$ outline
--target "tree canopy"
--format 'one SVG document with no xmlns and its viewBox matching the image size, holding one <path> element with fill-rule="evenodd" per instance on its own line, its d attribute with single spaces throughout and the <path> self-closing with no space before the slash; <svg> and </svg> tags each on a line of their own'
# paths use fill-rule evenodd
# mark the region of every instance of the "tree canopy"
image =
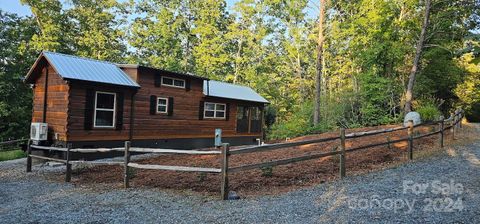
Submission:
<svg viewBox="0 0 480 224">
<path fill-rule="evenodd" d="M 174 0 L 170 1 L 150 0 L 131 1 L 99 0 L 20 0 L 31 8 L 32 16 L 22 17 L 1 11 L 1 57 L 0 82 L 2 94 L 0 101 L 0 140 L 24 136 L 27 132 L 31 106 L 30 91 L 20 81 L 40 51 L 46 50 L 123 63 L 137 63 L 174 71 L 193 73 L 202 76 L 252 87 L 271 102 L 267 112 L 270 138 L 280 138 L 329 130 L 334 128 L 384 124 L 398 122 L 403 116 L 408 79 L 414 59 L 424 17 L 425 0 L 385 0 L 331 1 L 325 11 L 321 57 L 318 57 L 320 1 L 294 0 L 238 0 L 228 7 L 226 0 Z M 431 0 L 430 23 L 426 30 L 413 93 L 412 110 L 437 112 L 447 114 L 461 105 L 472 113 L 480 111 L 480 75 L 478 35 L 480 1 L 447 1 Z M 320 77 L 320 109 L 318 125 L 313 124 L 316 77 Z M 317 62 L 321 63 L 321 74 L 316 74 L 318 66 Z"/>
</svg>

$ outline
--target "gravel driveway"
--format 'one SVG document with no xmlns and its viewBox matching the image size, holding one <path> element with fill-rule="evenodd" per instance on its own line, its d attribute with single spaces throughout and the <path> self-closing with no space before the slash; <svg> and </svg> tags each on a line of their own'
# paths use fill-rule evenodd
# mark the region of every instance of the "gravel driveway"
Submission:
<svg viewBox="0 0 480 224">
<path fill-rule="evenodd" d="M 90 187 L 76 186 L 55 181 L 48 181 L 44 173 L 49 172 L 62 172 L 62 170 L 35 166 L 33 172 L 28 174 L 24 172 L 25 159 L 0 163 L 0 223 L 163 223 L 302 223 L 373 223 L 480 223 L 480 140 L 465 146 L 459 146 L 441 155 L 407 164 L 394 168 L 364 175 L 349 177 L 343 180 L 320 185 L 315 187 L 277 196 L 267 196 L 231 201 L 219 201 L 214 198 L 192 195 L 180 195 L 157 189 L 110 189 L 104 187 L 94 190 Z"/>
</svg>

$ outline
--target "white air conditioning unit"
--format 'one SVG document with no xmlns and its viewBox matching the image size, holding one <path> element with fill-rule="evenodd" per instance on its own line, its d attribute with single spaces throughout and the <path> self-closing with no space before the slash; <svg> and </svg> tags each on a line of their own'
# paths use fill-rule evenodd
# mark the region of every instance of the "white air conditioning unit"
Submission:
<svg viewBox="0 0 480 224">
<path fill-rule="evenodd" d="M 47 140 L 48 130 L 48 124 L 46 123 L 32 123 L 31 125 L 31 129 L 30 136 L 31 140 L 38 141 L 45 141 Z"/>
</svg>

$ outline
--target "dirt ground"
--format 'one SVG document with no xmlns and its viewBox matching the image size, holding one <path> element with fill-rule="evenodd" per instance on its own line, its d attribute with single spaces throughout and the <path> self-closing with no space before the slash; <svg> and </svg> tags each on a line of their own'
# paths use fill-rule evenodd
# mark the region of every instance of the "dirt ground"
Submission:
<svg viewBox="0 0 480 224">
<path fill-rule="evenodd" d="M 230 189 L 242 196 L 267 195 L 277 194 L 334 180 L 339 178 L 338 156 L 333 156 L 274 167 L 270 172 L 259 169 L 229 174 Z M 190 191 L 207 195 L 218 195 L 220 188 L 220 174 L 204 174 L 185 172 L 146 170 L 135 169 L 130 183 L 132 188 L 142 187 L 168 189 L 181 192 Z M 389 146 L 370 148 L 350 153 L 346 156 L 346 165 L 347 175 L 357 175 L 395 166 L 408 161 L 407 154 L 407 142 L 400 142 Z M 339 144 L 339 140 L 329 142 L 281 149 L 265 152 L 234 155 L 230 157 L 230 167 L 289 158 L 314 153 L 327 152 L 336 148 Z M 105 184 L 121 188 L 123 183 L 123 166 L 97 166 L 92 168 L 76 170 L 71 182 L 77 185 L 86 185 Z M 220 167 L 219 156 L 215 155 L 162 155 L 158 157 L 137 161 L 141 164 L 151 164 L 204 167 Z M 439 134 L 414 141 L 414 159 L 419 159 L 442 151 L 439 146 Z M 353 147 L 403 138 L 407 136 L 407 130 L 347 140 L 347 149 Z M 337 136 L 339 132 L 330 132 L 325 134 L 305 136 L 289 140 L 295 141 Z M 467 123 L 458 133 L 456 137 L 465 143 L 468 138 L 475 138 L 475 136 L 469 136 L 470 128 Z M 438 129 L 438 125 L 415 128 L 415 134 L 427 133 Z M 394 125 L 382 126 L 347 130 L 347 133 L 395 127 Z M 446 131 L 445 140 L 446 148 L 453 143 L 450 131 Z"/>
</svg>

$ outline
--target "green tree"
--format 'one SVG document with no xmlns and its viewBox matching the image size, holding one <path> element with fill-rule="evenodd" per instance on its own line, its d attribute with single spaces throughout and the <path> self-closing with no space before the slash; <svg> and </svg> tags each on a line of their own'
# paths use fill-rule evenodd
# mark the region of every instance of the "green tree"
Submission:
<svg viewBox="0 0 480 224">
<path fill-rule="evenodd" d="M 424 43 L 421 58 L 414 47 L 418 42 L 425 16 L 425 1 L 411 0 L 364 0 L 354 1 L 342 0 L 332 1 L 325 13 L 328 23 L 324 23 L 323 34 L 329 37 L 322 43 L 321 55 L 318 54 L 319 18 L 316 11 L 319 6 L 316 1 L 300 0 L 238 0 L 231 9 L 227 9 L 225 0 L 172 0 L 168 1 L 152 0 L 131 1 L 121 4 L 111 0 L 73 0 L 67 5 L 58 0 L 21 0 L 31 7 L 38 30 L 33 30 L 29 47 L 35 50 L 51 50 L 108 60 L 121 61 L 128 57 L 128 62 L 145 64 L 174 71 L 191 72 L 206 77 L 250 86 L 271 101 L 270 110 L 275 110 L 279 124 L 273 125 L 277 137 L 323 131 L 340 126 L 351 127 L 362 125 L 377 125 L 399 121 L 403 114 L 409 77 L 413 61 L 417 62 L 416 83 L 412 91 L 417 99 L 412 101 L 413 108 L 431 108 L 441 103 L 443 112 L 447 112 L 455 105 L 461 104 L 467 107 L 476 104 L 475 92 L 477 76 L 471 67 L 475 67 L 478 54 L 474 52 L 471 61 L 467 53 L 479 47 L 473 42 L 469 42 L 471 48 L 464 46 L 465 39 L 471 37 L 470 31 L 478 29 L 480 1 L 432 1 L 429 27 L 424 30 Z M 321 120 L 315 128 L 313 105 L 317 82 L 319 104 Z M 468 94 L 459 90 L 468 89 Z"/>
<path fill-rule="evenodd" d="M 120 61 L 126 51 L 126 47 L 124 43 L 123 33 L 120 26 L 124 23 L 124 18 L 120 16 L 124 11 L 124 5 L 118 3 L 114 0 L 72 0 L 70 5 L 67 7 L 58 0 L 21 0 L 22 3 L 29 6 L 39 29 L 32 37 L 30 43 L 33 48 L 38 51 L 55 51 L 103 60 Z"/>
<path fill-rule="evenodd" d="M 463 81 L 458 84 L 454 90 L 456 95 L 459 99 L 459 105 L 463 106 L 467 114 L 467 119 L 473 122 L 480 122 L 480 74 L 479 53 L 475 51 L 472 52 L 466 53 L 457 59 L 457 63 L 466 71 L 466 75 Z M 469 43 L 478 46 L 478 42 L 474 41 L 475 42 L 469 41 Z"/>
<path fill-rule="evenodd" d="M 135 57 L 135 61 L 152 66 L 174 71 L 188 70 L 186 68 L 191 68 L 190 61 L 186 63 L 184 58 L 187 57 L 184 51 L 183 43 L 187 43 L 187 39 L 189 31 L 188 22 L 185 14 L 179 13 L 182 8 L 181 1 L 165 1 L 143 0 L 135 6 L 134 12 L 145 15 L 134 20 L 131 26 L 131 32 L 129 36 L 129 43 L 134 49 L 133 56 Z"/>
<path fill-rule="evenodd" d="M 323 47 L 325 40 L 325 27 L 327 0 L 320 0 L 320 9 L 318 27 L 318 40 L 316 50 L 316 64 L 315 85 L 314 116 L 313 121 L 314 125 L 318 125 L 320 121 L 320 117 L 321 109 L 320 111 L 321 98 L 323 73 L 324 61 L 323 53 L 324 53 Z"/>
<path fill-rule="evenodd" d="M 115 0 L 72 0 L 72 4 L 70 8 L 66 10 L 65 14 L 71 21 L 75 21 L 73 24 L 73 29 L 68 32 L 72 33 L 75 52 L 78 56 L 88 57 L 102 60 L 117 61 L 121 62 L 126 51 L 126 47 L 123 41 L 125 35 L 120 26 L 125 24 L 124 19 L 118 18 L 125 11 L 125 5 L 120 4 Z"/>
<path fill-rule="evenodd" d="M 217 0 L 200 0 L 191 2 L 191 10 L 194 18 L 190 34 L 196 36 L 196 41 L 192 48 L 192 54 L 195 59 L 195 63 L 194 72 L 199 75 L 210 78 L 223 80 L 226 74 L 230 72 L 231 68 L 229 58 L 229 51 L 230 43 L 226 41 L 225 35 L 226 35 L 228 26 L 232 21 L 226 9 L 226 2 Z"/>
<path fill-rule="evenodd" d="M 409 79 L 407 87 L 405 103 L 405 113 L 409 113 L 412 109 L 413 91 L 415 80 L 424 46 L 427 33 L 430 23 L 430 17 L 432 1 L 430 0 L 425 0 L 425 11 L 421 32 L 416 46 L 416 50 L 411 71 L 409 75 Z"/>
<path fill-rule="evenodd" d="M 226 10 L 226 5 L 225 1 L 207 0 L 195 1 L 191 0 L 183 1 L 169 1 L 145 0 L 135 5 L 135 12 L 144 15 L 134 20 L 129 40 L 130 45 L 135 49 L 133 54 L 138 62 L 174 71 L 191 72 L 201 76 L 222 79 L 231 71 L 231 65 L 229 59 L 229 52 L 230 42 L 226 40 L 225 35 L 231 20 Z"/>
<path fill-rule="evenodd" d="M 64 12 L 62 3 L 58 0 L 21 0 L 21 3 L 29 6 L 35 19 L 38 30 L 32 37 L 30 44 L 32 48 L 38 51 L 46 50 L 47 51 L 60 51 L 66 53 L 72 53 L 73 52 L 72 40 L 73 36 L 71 31 L 73 27 L 73 21 L 70 20 Z"/>
<path fill-rule="evenodd" d="M 31 119 L 31 90 L 23 83 L 22 79 L 35 59 L 36 53 L 32 52 L 29 42 L 36 33 L 37 29 L 34 19 L 29 17 L 25 18 L 18 17 L 16 14 L 10 14 L 0 10 L 0 47 L 0 141 L 4 141 L 10 139 L 20 139 L 28 136 L 29 126 Z"/>
<path fill-rule="evenodd" d="M 266 52 L 266 47 L 264 43 L 267 35 L 271 34 L 271 29 L 264 20 L 265 12 L 265 5 L 261 3 L 256 4 L 254 0 L 243 0 L 236 3 L 233 8 L 233 14 L 236 18 L 236 20 L 228 25 L 228 31 L 225 35 L 226 40 L 231 42 L 231 47 L 229 50 L 233 69 L 232 73 L 228 74 L 225 80 L 235 83 L 241 83 L 253 85 L 258 83 L 258 79 L 265 75 L 263 73 L 265 64 L 262 60 L 265 56 Z"/>
</svg>

